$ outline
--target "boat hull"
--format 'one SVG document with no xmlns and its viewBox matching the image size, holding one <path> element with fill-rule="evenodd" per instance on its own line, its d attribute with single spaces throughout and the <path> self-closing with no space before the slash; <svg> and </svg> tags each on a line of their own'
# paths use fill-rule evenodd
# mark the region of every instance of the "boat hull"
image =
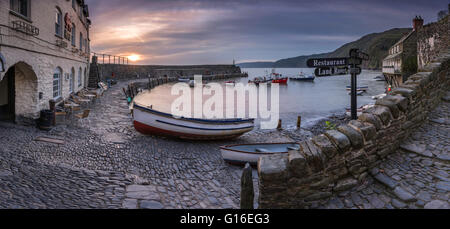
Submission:
<svg viewBox="0 0 450 229">
<path fill-rule="evenodd" d="M 136 130 L 145 135 L 158 135 L 193 140 L 212 140 L 231 139 L 236 138 L 254 129 L 254 119 L 243 120 L 239 119 L 230 120 L 206 120 L 198 119 L 176 118 L 169 114 L 160 112 L 147 108 L 136 105 L 134 105 L 133 113 L 134 119 L 133 123 Z"/>
<path fill-rule="evenodd" d="M 315 76 L 314 78 L 290 78 L 290 80 L 299 81 L 314 81 L 315 80 Z"/>
<path fill-rule="evenodd" d="M 285 84 L 287 84 L 288 80 L 287 78 L 283 79 L 276 79 L 272 81 L 272 83 Z"/>
<path fill-rule="evenodd" d="M 248 163 L 254 166 L 256 165 L 261 157 L 270 155 L 279 154 L 285 154 L 289 151 L 288 147 L 294 147 L 298 149 L 299 145 L 295 143 L 277 143 L 273 144 L 267 143 L 269 144 L 258 144 L 238 145 L 224 146 L 220 148 L 222 156 L 225 162 L 236 165 L 243 165 Z M 268 152 L 254 152 L 250 150 L 245 150 L 245 148 L 257 148 L 255 147 L 268 148 Z M 243 149 L 239 149 L 242 147 Z"/>
</svg>

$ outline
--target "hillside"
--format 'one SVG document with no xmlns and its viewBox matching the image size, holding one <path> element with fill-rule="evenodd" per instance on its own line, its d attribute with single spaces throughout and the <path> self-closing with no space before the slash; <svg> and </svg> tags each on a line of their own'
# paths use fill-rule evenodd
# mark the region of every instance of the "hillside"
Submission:
<svg viewBox="0 0 450 229">
<path fill-rule="evenodd" d="M 299 68 L 306 67 L 306 60 L 313 58 L 340 57 L 348 56 L 349 50 L 353 48 L 357 48 L 370 55 L 370 60 L 364 64 L 363 68 L 370 69 L 380 69 L 382 66 L 382 61 L 388 54 L 388 49 L 398 41 L 405 35 L 412 30 L 408 28 L 396 28 L 380 33 L 375 33 L 367 35 L 356 41 L 346 44 L 334 51 L 329 53 L 316 54 L 307 56 L 301 56 L 279 60 L 271 65 L 267 61 L 264 67 L 287 68 Z M 258 67 L 257 63 L 243 63 L 238 65 L 244 68 Z"/>
<path fill-rule="evenodd" d="M 248 62 L 246 63 L 242 63 L 236 65 L 242 68 L 272 68 L 275 62 Z"/>
</svg>

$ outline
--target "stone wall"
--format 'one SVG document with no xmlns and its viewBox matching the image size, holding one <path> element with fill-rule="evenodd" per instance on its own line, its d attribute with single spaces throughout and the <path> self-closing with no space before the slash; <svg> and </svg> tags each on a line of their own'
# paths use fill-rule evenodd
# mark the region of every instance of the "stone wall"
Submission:
<svg viewBox="0 0 450 229">
<path fill-rule="evenodd" d="M 445 92 L 450 89 L 450 60 L 448 59 L 439 66 L 435 67 L 433 72 L 423 72 L 412 75 L 401 87 L 394 89 L 390 95 L 376 102 L 376 106 L 366 111 L 356 120 L 304 142 L 300 142 L 301 148 L 297 151 L 291 151 L 287 154 L 262 157 L 258 163 L 259 183 L 259 206 L 264 209 L 271 208 L 308 208 L 318 201 L 325 200 L 335 193 L 350 189 L 363 181 L 368 175 L 370 170 L 374 167 L 384 158 L 395 151 L 403 140 L 407 138 L 412 131 L 423 123 L 429 111 L 438 105 Z"/>
<path fill-rule="evenodd" d="M 426 25 L 418 30 L 418 64 L 419 70 L 426 71 L 433 67 L 431 64 L 435 61 L 439 62 L 438 57 L 448 58 L 450 53 L 449 47 L 450 41 L 450 16 L 448 15 L 437 22 Z"/>
<path fill-rule="evenodd" d="M 172 66 L 130 65 L 104 64 L 99 64 L 99 70 L 101 78 L 104 81 L 106 77 L 110 77 L 114 72 L 115 79 L 144 78 L 150 77 L 150 78 L 175 77 L 179 77 L 181 76 L 186 77 L 191 77 L 194 75 L 209 75 L 232 74 L 241 73 L 241 69 L 239 67 L 232 65 L 210 65 L 188 66 Z"/>
<path fill-rule="evenodd" d="M 5 75 L 6 71 L 12 67 L 16 67 L 16 122 L 21 123 L 33 123 L 33 120 L 39 118 L 40 111 L 49 108 L 49 101 L 53 99 L 53 75 L 58 67 L 62 69 L 63 79 L 60 86 L 62 90 L 61 97 L 68 98 L 70 94 L 70 80 L 65 76 L 75 69 L 75 86 L 74 91 L 77 92 L 85 86 L 87 72 L 89 72 L 89 47 L 80 50 L 79 42 L 80 32 L 85 39 L 89 37 L 88 25 L 85 23 L 85 19 L 80 18 L 78 13 L 72 7 L 72 2 L 65 0 L 31 1 L 30 17 L 26 18 L 18 15 L 10 11 L 10 1 L 4 0 L 0 0 L 0 52 L 5 58 L 5 72 L 0 72 L 0 81 Z M 59 47 L 56 42 L 62 40 L 55 35 L 55 22 L 56 6 L 60 9 L 64 15 L 68 13 L 76 27 L 76 46 L 72 46 L 70 41 L 66 39 L 67 47 Z M 12 23 L 16 21 L 22 21 L 40 29 L 39 35 L 35 36 L 29 35 L 15 30 Z M 78 76 L 81 73 L 82 78 L 80 87 L 78 81 Z M 42 97 L 38 96 L 42 93 Z"/>
</svg>

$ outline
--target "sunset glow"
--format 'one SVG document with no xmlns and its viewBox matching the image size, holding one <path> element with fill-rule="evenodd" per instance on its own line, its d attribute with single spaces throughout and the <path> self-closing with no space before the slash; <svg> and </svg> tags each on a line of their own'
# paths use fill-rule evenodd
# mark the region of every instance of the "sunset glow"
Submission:
<svg viewBox="0 0 450 229">
<path fill-rule="evenodd" d="M 140 56 L 141 55 L 132 55 L 128 56 L 128 59 L 133 62 L 139 61 L 141 59 Z"/>
</svg>

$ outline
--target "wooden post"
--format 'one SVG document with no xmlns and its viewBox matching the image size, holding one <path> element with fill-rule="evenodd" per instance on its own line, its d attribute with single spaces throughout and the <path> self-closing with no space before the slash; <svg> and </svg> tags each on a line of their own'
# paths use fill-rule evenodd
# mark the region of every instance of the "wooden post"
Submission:
<svg viewBox="0 0 450 229">
<path fill-rule="evenodd" d="M 282 130 L 282 120 L 280 119 L 278 123 L 278 127 L 277 128 L 278 130 Z"/>
<path fill-rule="evenodd" d="M 249 163 L 247 163 L 243 171 L 241 179 L 241 193 L 240 208 L 243 209 L 254 209 L 254 191 L 253 182 L 252 169 Z"/>
<path fill-rule="evenodd" d="M 302 117 L 300 116 L 298 116 L 297 124 L 297 128 L 300 129 L 301 127 Z"/>
</svg>

